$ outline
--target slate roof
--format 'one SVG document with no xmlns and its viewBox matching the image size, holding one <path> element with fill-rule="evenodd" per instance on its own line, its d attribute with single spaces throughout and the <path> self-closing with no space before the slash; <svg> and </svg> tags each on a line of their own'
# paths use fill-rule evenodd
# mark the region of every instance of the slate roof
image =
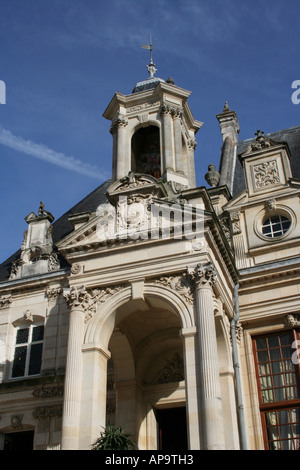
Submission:
<svg viewBox="0 0 300 470">
<path fill-rule="evenodd" d="M 292 174 L 294 178 L 300 178 L 300 126 L 297 126 L 289 128 L 283 130 L 265 134 L 265 136 L 271 139 L 280 143 L 287 143 L 291 154 L 291 166 Z M 239 158 L 237 158 L 236 163 L 234 180 L 233 187 L 233 196 L 235 196 L 246 188 L 244 173 L 241 162 Z M 237 154 L 238 156 L 245 152 L 251 142 L 255 141 L 255 138 L 251 138 L 240 142 L 238 144 Z"/>
</svg>

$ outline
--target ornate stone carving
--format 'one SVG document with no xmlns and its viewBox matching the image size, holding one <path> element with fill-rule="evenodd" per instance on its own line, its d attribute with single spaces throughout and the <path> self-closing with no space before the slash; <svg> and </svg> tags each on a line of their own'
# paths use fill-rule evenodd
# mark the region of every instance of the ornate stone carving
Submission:
<svg viewBox="0 0 300 470">
<path fill-rule="evenodd" d="M 80 273 L 81 269 L 81 267 L 80 263 L 74 263 L 71 267 L 71 273 L 75 275 Z"/>
<path fill-rule="evenodd" d="M 6 295 L 8 296 L 4 296 L 0 297 L 0 308 L 6 308 L 10 307 L 10 306 L 12 302 L 12 296 L 10 295 Z"/>
<path fill-rule="evenodd" d="M 33 391 L 32 395 L 36 398 L 42 399 L 49 398 L 58 397 L 62 397 L 63 395 L 63 391 L 64 389 L 62 385 L 57 385 L 53 386 L 49 386 L 47 387 L 43 386 L 38 388 Z"/>
<path fill-rule="evenodd" d="M 20 266 L 18 260 L 14 261 L 13 261 L 11 265 L 11 268 L 9 280 L 13 280 L 15 278 L 19 276 L 20 270 Z"/>
<path fill-rule="evenodd" d="M 148 231 L 148 225 L 151 215 L 151 207 L 152 195 L 146 194 L 137 194 L 131 195 L 125 198 L 124 199 L 120 198 L 117 204 L 118 224 L 118 230 L 122 236 L 122 231 L 125 231 L 126 234 L 132 238 L 135 238 L 135 234 L 139 237 L 139 231 L 144 228 Z"/>
<path fill-rule="evenodd" d="M 232 243 L 232 237 L 231 222 L 227 214 L 222 214 L 222 216 L 220 216 L 219 221 L 224 233 L 227 240 L 231 247 Z"/>
<path fill-rule="evenodd" d="M 179 118 L 180 120 L 183 116 L 183 108 L 181 107 L 172 107 L 171 109 L 171 113 L 174 118 Z"/>
<path fill-rule="evenodd" d="M 139 105 L 128 108 L 127 111 L 131 113 L 131 112 L 135 112 L 141 110 L 156 106 L 157 106 L 161 103 L 158 101 L 153 101 L 155 102 L 151 102 L 143 103 Z"/>
<path fill-rule="evenodd" d="M 164 384 L 162 383 L 167 383 L 183 381 L 184 379 L 184 371 L 183 360 L 177 352 L 171 360 L 167 360 L 167 364 L 166 365 L 160 373 L 157 379 L 157 383 Z"/>
<path fill-rule="evenodd" d="M 235 325 L 235 333 L 237 342 L 240 343 L 240 342 L 242 338 L 243 333 L 243 329 L 242 325 L 240 321 L 238 321 Z"/>
<path fill-rule="evenodd" d="M 24 320 L 28 322 L 33 323 L 33 321 L 34 321 L 32 312 L 28 309 L 29 310 L 26 310 L 23 316 Z"/>
<path fill-rule="evenodd" d="M 46 291 L 46 295 L 49 301 L 50 300 L 55 300 L 60 296 L 63 291 L 64 290 L 60 287 L 52 287 L 54 288 L 48 287 Z"/>
<path fill-rule="evenodd" d="M 169 105 L 170 104 L 163 103 L 160 108 L 160 114 L 170 114 L 172 117 L 177 118 L 181 118 L 183 115 L 183 111 L 182 107 L 178 107 Z"/>
<path fill-rule="evenodd" d="M 166 364 L 154 379 L 154 380 L 149 383 L 148 384 L 162 384 L 178 382 L 185 380 L 184 375 L 184 366 L 182 357 L 176 352 L 171 360 L 166 359 Z"/>
<path fill-rule="evenodd" d="M 189 268 L 188 271 L 190 275 L 194 280 L 196 284 L 197 285 L 202 287 L 213 286 L 216 280 L 217 276 L 215 268 L 209 263 L 205 264 L 205 265 L 200 263 L 193 269 Z"/>
<path fill-rule="evenodd" d="M 85 317 L 85 322 L 90 321 L 88 320 L 92 317 L 95 312 L 98 305 L 107 301 L 110 297 L 123 289 L 124 289 L 124 285 L 118 285 L 120 286 L 116 286 L 103 288 L 98 289 L 98 288 L 91 290 L 90 297 L 90 308 L 87 309 Z"/>
<path fill-rule="evenodd" d="M 19 430 L 22 426 L 22 423 L 23 415 L 13 415 L 15 416 L 11 416 L 11 426 L 15 429 Z"/>
<path fill-rule="evenodd" d="M 72 287 L 69 291 L 64 290 L 63 294 L 70 309 L 79 309 L 84 311 L 95 310 L 95 303 L 92 298 L 89 292 L 88 292 L 83 285 L 81 288 Z"/>
<path fill-rule="evenodd" d="M 128 175 L 120 179 L 120 181 L 122 184 L 122 189 L 132 189 L 149 184 L 149 180 L 145 179 L 145 176 L 141 174 L 137 173 L 133 171 L 129 171 Z"/>
<path fill-rule="evenodd" d="M 54 417 L 61 417 L 62 415 L 62 405 L 55 405 L 51 406 L 45 406 L 37 407 L 33 412 L 33 417 L 36 419 Z"/>
<path fill-rule="evenodd" d="M 192 244 L 192 249 L 195 251 L 200 251 L 204 248 L 205 244 L 203 240 L 197 239 L 195 239 Z"/>
<path fill-rule="evenodd" d="M 159 113 L 163 115 L 170 114 L 171 116 L 172 111 L 172 107 L 168 105 L 165 103 L 163 103 L 160 108 L 159 112 L 161 112 Z"/>
<path fill-rule="evenodd" d="M 70 290 L 65 290 L 63 294 L 65 298 L 70 309 L 79 309 L 85 312 L 85 322 L 88 322 L 90 318 L 94 315 L 98 305 L 108 300 L 110 297 L 124 288 L 123 284 L 122 286 L 118 286 L 102 288 L 98 288 L 87 291 L 83 285 L 81 288 L 72 287 Z"/>
<path fill-rule="evenodd" d="M 114 118 L 112 121 L 112 123 L 110 128 L 110 132 L 113 134 L 121 127 L 126 127 L 128 124 L 128 120 L 125 116 L 118 113 Z"/>
<path fill-rule="evenodd" d="M 296 314 L 289 314 L 285 316 L 284 322 L 286 327 L 289 328 L 299 327 L 300 325 L 300 315 Z"/>
<path fill-rule="evenodd" d="M 270 199 L 265 201 L 265 207 L 266 211 L 272 211 L 276 209 L 276 199 L 274 198 Z"/>
<path fill-rule="evenodd" d="M 24 277 L 37 275 L 58 270 L 60 266 L 58 254 L 55 250 L 52 238 L 52 223 L 54 219 L 53 215 L 44 209 L 44 205 L 41 201 L 38 211 L 38 216 L 32 211 L 25 219 L 30 227 L 26 232 L 25 230 L 21 250 L 20 258 L 16 260 L 11 264 L 10 280 Z"/>
<path fill-rule="evenodd" d="M 171 289 L 180 294 L 189 305 L 192 305 L 194 302 L 194 286 L 190 276 L 187 272 L 182 274 L 173 276 L 165 276 L 161 277 L 154 282 L 156 283 L 165 286 Z"/>
<path fill-rule="evenodd" d="M 191 149 L 195 150 L 196 149 L 197 143 L 196 139 L 192 138 L 190 139 L 188 139 L 187 142 L 188 148 Z"/>
<path fill-rule="evenodd" d="M 188 186 L 178 182 L 173 181 L 169 181 L 168 184 L 171 188 L 172 190 L 175 194 L 179 194 L 182 191 L 188 188 Z"/>
<path fill-rule="evenodd" d="M 233 235 L 237 235 L 241 233 L 240 218 L 240 212 L 237 211 L 230 214 L 231 221 L 232 225 L 232 229 Z"/>
<path fill-rule="evenodd" d="M 53 253 L 50 254 L 48 262 L 48 271 L 50 272 L 58 270 L 60 267 L 59 259 L 58 258 L 58 254 L 53 252 Z"/>
<path fill-rule="evenodd" d="M 271 161 L 264 162 L 257 165 L 253 165 L 252 169 L 254 177 L 255 185 L 256 188 L 262 188 L 276 184 L 280 182 L 279 172 L 276 160 L 269 160 Z"/>
<path fill-rule="evenodd" d="M 265 148 L 269 148 L 271 146 L 271 142 L 269 138 L 268 140 L 263 134 L 265 133 L 262 131 L 258 130 L 255 134 L 257 137 L 255 142 L 251 144 L 251 148 L 253 152 L 254 151 L 260 150 Z"/>
<path fill-rule="evenodd" d="M 142 113 L 144 114 L 139 114 L 137 117 L 137 118 L 141 123 L 148 122 L 149 118 L 149 114 L 147 113 Z"/>
</svg>

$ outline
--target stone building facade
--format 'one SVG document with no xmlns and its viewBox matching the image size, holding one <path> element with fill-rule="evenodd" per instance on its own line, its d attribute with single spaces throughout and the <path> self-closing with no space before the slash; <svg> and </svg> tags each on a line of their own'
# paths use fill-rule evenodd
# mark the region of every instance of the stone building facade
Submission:
<svg viewBox="0 0 300 470">
<path fill-rule="evenodd" d="M 226 103 L 222 113 L 217 115 L 223 141 L 219 169 L 210 164 L 205 176 L 208 186 L 196 187 L 194 153 L 196 146 L 196 134 L 203 124 L 194 118 L 188 103 L 189 92 L 175 85 L 172 79 L 165 81 L 155 77 L 152 62 L 149 67 L 150 78 L 138 83 L 130 95 L 115 93 L 103 116 L 111 122 L 112 146 L 112 177 L 56 221 L 41 202 L 36 215 L 33 211 L 24 219 L 28 225 L 21 249 L 0 266 L 0 446 L 4 449 L 89 449 L 107 423 L 123 425 L 133 434 L 139 450 L 258 449 L 299 449 L 300 403 L 298 347 L 300 340 L 300 292 L 299 287 L 300 253 L 299 200 L 300 192 L 300 127 L 267 135 L 258 130 L 254 138 L 240 142 L 238 117 Z"/>
</svg>

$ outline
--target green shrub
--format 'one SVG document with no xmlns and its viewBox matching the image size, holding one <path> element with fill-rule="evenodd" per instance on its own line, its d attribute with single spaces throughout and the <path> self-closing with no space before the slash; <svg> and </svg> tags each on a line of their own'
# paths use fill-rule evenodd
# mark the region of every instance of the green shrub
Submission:
<svg viewBox="0 0 300 470">
<path fill-rule="evenodd" d="M 99 438 L 91 445 L 91 450 L 131 450 L 135 449 L 135 443 L 132 437 L 133 435 L 125 432 L 125 427 L 111 425 L 107 425 L 101 433 Z"/>
</svg>

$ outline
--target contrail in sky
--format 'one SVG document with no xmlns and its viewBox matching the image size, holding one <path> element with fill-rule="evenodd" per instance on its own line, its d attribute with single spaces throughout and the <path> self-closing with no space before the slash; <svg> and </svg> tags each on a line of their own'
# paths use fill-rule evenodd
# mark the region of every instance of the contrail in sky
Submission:
<svg viewBox="0 0 300 470">
<path fill-rule="evenodd" d="M 99 180 L 106 176 L 106 172 L 95 166 L 88 163 L 85 163 L 73 157 L 67 156 L 62 153 L 56 152 L 44 145 L 35 143 L 18 136 L 13 135 L 10 131 L 3 129 L 0 124 L 0 143 L 8 147 L 26 154 L 56 165 L 68 170 L 76 172 L 82 175 L 88 176 Z"/>
</svg>

